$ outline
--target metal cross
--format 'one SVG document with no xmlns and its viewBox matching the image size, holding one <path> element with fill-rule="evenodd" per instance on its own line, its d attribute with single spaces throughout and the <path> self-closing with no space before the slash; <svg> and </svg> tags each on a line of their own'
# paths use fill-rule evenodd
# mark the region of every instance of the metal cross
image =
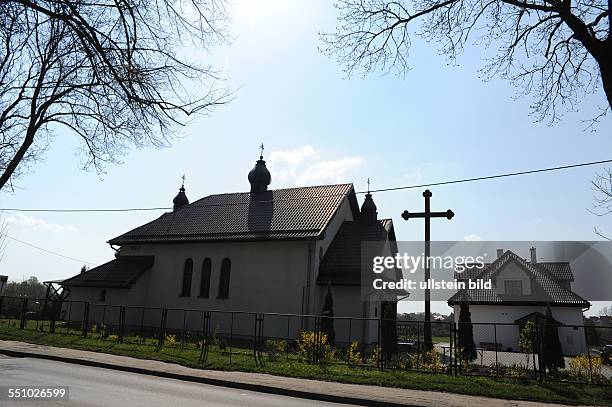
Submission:
<svg viewBox="0 0 612 407">
<path fill-rule="evenodd" d="M 262 141 L 262 144 L 260 146 L 261 151 L 260 154 L 260 159 L 264 159 L 263 158 L 264 145 Z"/>
<path fill-rule="evenodd" d="M 370 191 L 370 179 L 368 176 L 367 181 L 367 186 L 368 184 L 367 192 L 369 195 Z"/>
<path fill-rule="evenodd" d="M 182 187 L 184 187 L 185 182 L 186 178 L 187 177 L 183 174 L 182 178 L 181 176 L 182 180 Z"/>
<path fill-rule="evenodd" d="M 449 220 L 454 217 L 454 212 L 450 209 L 444 212 L 431 212 L 430 207 L 430 199 L 432 194 L 429 190 L 423 191 L 423 196 L 425 199 L 425 211 L 412 213 L 405 210 L 401 215 L 404 220 L 408 220 L 411 218 L 424 218 L 425 222 L 425 275 L 424 279 L 428 287 L 428 282 L 430 279 L 430 269 L 428 260 L 430 256 L 430 222 L 431 218 L 445 217 Z M 433 349 L 431 325 L 430 294 L 430 289 L 426 288 L 425 293 L 425 319 L 423 336 L 424 346 L 427 351 Z"/>
</svg>

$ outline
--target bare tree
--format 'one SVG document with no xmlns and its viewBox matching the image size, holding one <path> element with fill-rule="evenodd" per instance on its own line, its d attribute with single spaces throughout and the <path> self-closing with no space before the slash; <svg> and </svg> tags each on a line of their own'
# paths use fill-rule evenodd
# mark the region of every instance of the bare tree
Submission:
<svg viewBox="0 0 612 407">
<path fill-rule="evenodd" d="M 64 127 L 80 137 L 85 166 L 101 171 L 106 163 L 116 163 L 129 147 L 164 146 L 172 139 L 172 127 L 185 121 L 189 115 L 205 111 L 228 100 L 228 92 L 219 87 L 219 78 L 211 67 L 193 62 L 184 48 L 189 45 L 201 46 L 204 51 L 225 41 L 226 12 L 222 0 L 0 0 L 0 155 L 0 188 L 13 185 L 13 181 L 30 165 L 40 158 L 53 139 L 53 129 Z"/>
<path fill-rule="evenodd" d="M 337 58 L 338 62 L 345 65 L 348 75 L 359 69 L 363 74 L 379 69 L 387 71 L 395 69 L 402 75 L 409 69 L 408 59 L 411 43 L 410 30 L 427 41 L 437 42 L 441 53 L 454 61 L 471 38 L 478 45 L 499 47 L 496 55 L 490 58 L 482 70 L 485 78 L 501 75 L 519 86 L 520 94 L 531 94 L 536 97 L 532 109 L 538 120 L 546 118 L 553 122 L 559 118 L 558 106 L 563 105 L 570 110 L 586 96 L 602 86 L 608 101 L 595 121 L 607 113 L 612 105 L 612 31 L 611 0 L 471 0 L 338 0 L 336 7 L 339 13 L 339 25 L 335 32 L 320 34 L 324 46 L 321 51 Z"/>
<path fill-rule="evenodd" d="M 592 186 L 595 193 L 594 209 L 590 212 L 599 216 L 605 216 L 612 213 L 612 169 L 608 168 L 603 173 L 597 174 L 592 182 Z M 607 240 L 612 240 L 611 238 L 602 232 L 595 226 L 594 233 Z"/>
</svg>

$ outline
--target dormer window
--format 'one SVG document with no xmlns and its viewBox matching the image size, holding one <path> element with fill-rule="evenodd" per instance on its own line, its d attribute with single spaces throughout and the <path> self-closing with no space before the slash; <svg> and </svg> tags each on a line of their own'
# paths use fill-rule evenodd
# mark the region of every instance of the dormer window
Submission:
<svg viewBox="0 0 612 407">
<path fill-rule="evenodd" d="M 504 283 L 504 291 L 505 295 L 510 296 L 522 296 L 523 294 L 523 288 L 522 281 L 520 280 L 505 280 Z"/>
</svg>

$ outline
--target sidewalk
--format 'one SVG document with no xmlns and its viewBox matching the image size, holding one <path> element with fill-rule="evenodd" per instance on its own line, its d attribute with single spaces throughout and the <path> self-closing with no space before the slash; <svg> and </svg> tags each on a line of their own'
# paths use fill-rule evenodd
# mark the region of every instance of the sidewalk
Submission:
<svg viewBox="0 0 612 407">
<path fill-rule="evenodd" d="M 527 407 L 560 406 L 562 405 L 523 401 L 504 400 L 482 397 L 456 394 L 349 384 L 274 376 L 268 374 L 194 369 L 175 364 L 151 360 L 147 360 L 109 354 L 32 344 L 21 342 L 0 340 L 0 354 L 18 357 L 31 357 L 48 359 L 58 361 L 119 370 L 189 381 L 282 395 L 292 396 L 315 400 L 361 405 L 386 407 L 395 406 L 416 406 L 467 407 L 476 405 L 480 407 L 498 406 Z"/>
</svg>

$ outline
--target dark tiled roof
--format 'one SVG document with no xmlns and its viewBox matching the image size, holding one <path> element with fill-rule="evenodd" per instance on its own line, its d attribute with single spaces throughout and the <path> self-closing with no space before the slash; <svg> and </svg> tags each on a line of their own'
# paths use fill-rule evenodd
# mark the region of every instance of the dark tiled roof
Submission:
<svg viewBox="0 0 612 407">
<path fill-rule="evenodd" d="M 154 256 L 122 256 L 120 257 L 63 281 L 62 285 L 67 286 L 110 288 L 128 288 L 147 270 L 153 265 L 154 260 Z"/>
<path fill-rule="evenodd" d="M 173 212 L 166 213 L 157 219 L 110 240 L 111 244 L 169 242 L 176 241 L 268 240 L 292 240 L 321 238 L 329 222 L 340 206 L 344 198 L 348 197 L 351 208 L 356 217 L 359 211 L 354 189 L 352 184 L 331 185 L 282 189 L 263 192 L 253 195 L 249 193 L 235 193 L 211 195 L 196 201 Z"/>
<path fill-rule="evenodd" d="M 542 324 L 546 323 L 546 316 L 543 314 L 539 312 L 533 312 L 531 313 L 526 315 L 514 321 L 516 325 L 517 324 L 521 325 L 525 324 L 530 321 L 536 324 Z M 553 323 L 558 325 L 562 325 L 560 323 L 553 318 Z"/>
<path fill-rule="evenodd" d="M 552 276 L 558 280 L 573 282 L 574 278 L 569 262 L 538 262 L 535 267 L 541 267 Z M 460 279 L 472 279 L 482 272 L 483 268 L 478 268 L 475 264 L 466 264 L 466 270 L 460 273 L 455 271 L 455 278 Z M 484 268 L 485 268 L 489 267 L 491 263 L 485 263 Z"/>
<path fill-rule="evenodd" d="M 396 241 L 393 232 L 393 224 L 391 219 L 384 219 L 370 225 L 365 225 L 357 221 L 344 221 L 325 254 L 319 266 L 319 274 L 317 280 L 317 284 L 326 284 L 330 282 L 335 285 L 361 285 L 361 254 L 362 242 L 384 242 L 388 240 Z"/>
<path fill-rule="evenodd" d="M 555 277 L 559 280 L 566 281 L 574 281 L 574 277 L 569 262 L 539 262 L 535 265 L 543 267 Z"/>
<path fill-rule="evenodd" d="M 527 302 L 544 303 L 549 303 L 553 305 L 568 305 L 584 307 L 589 306 L 589 302 L 570 290 L 564 287 L 556 277 L 544 267 L 539 267 L 524 260 L 511 251 L 506 251 L 503 255 L 487 266 L 479 273 L 469 272 L 470 278 L 474 278 L 493 281 L 492 289 L 470 289 L 460 290 L 448 300 L 449 305 L 464 301 L 474 304 L 491 304 L 498 303 L 503 304 Z M 525 295 L 511 298 L 503 294 L 498 294 L 494 276 L 509 262 L 515 262 L 524 270 L 531 275 L 533 284 L 531 295 Z"/>
</svg>

